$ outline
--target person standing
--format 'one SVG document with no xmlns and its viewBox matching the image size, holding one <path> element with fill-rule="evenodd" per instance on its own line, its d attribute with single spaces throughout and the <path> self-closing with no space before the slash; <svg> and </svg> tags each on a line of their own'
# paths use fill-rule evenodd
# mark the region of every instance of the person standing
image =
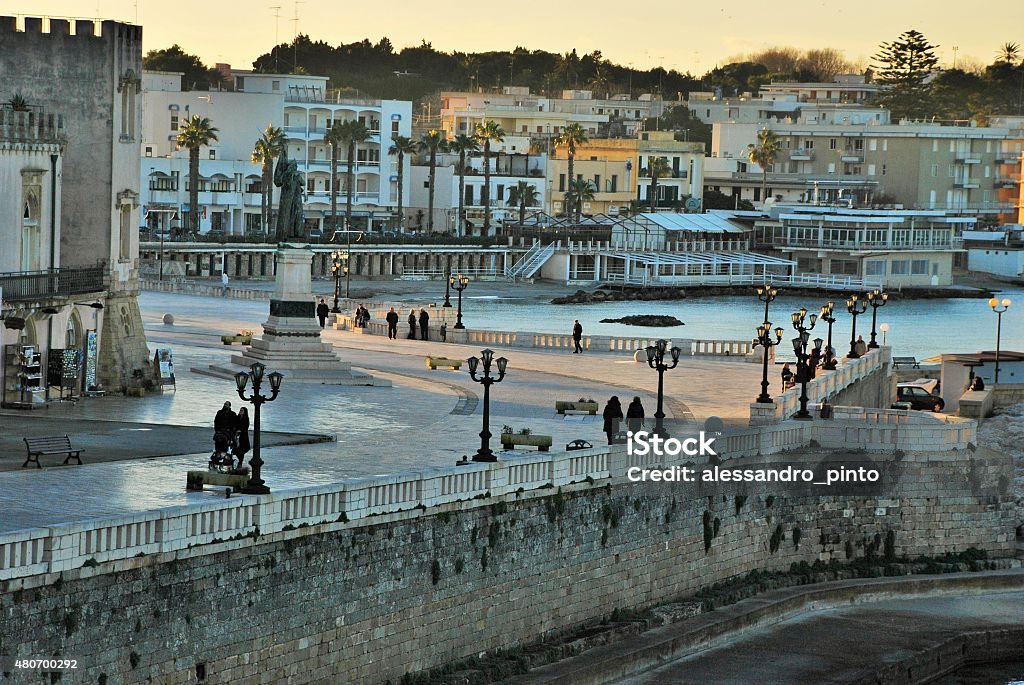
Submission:
<svg viewBox="0 0 1024 685">
<path fill-rule="evenodd" d="M 583 349 L 581 343 L 583 332 L 582 326 L 578 320 L 575 320 L 572 332 L 572 335 L 574 343 L 574 354 L 578 353 L 582 353 Z"/>
<path fill-rule="evenodd" d="M 388 338 L 393 340 L 397 338 L 397 328 L 399 321 L 399 317 L 393 306 L 391 307 L 385 318 L 388 326 Z"/>
<path fill-rule="evenodd" d="M 624 418 L 620 402 L 617 396 L 612 396 L 603 411 L 603 429 L 607 436 L 609 446 L 613 443 L 613 437 L 618 433 L 620 421 Z"/>
<path fill-rule="evenodd" d="M 425 309 L 420 309 L 419 324 L 421 340 L 428 340 L 429 315 Z"/>
<path fill-rule="evenodd" d="M 447 322 L 442 322 L 441 327 L 440 325 L 439 331 L 441 342 L 446 342 L 447 332 Z"/>
<path fill-rule="evenodd" d="M 627 409 L 626 415 L 627 427 L 629 431 L 636 433 L 642 430 L 645 416 L 644 409 L 639 396 L 635 396 Z"/>
<path fill-rule="evenodd" d="M 858 357 L 861 357 L 865 355 L 867 351 L 867 346 L 861 335 L 859 335 L 855 343 L 854 349 Z"/>
<path fill-rule="evenodd" d="M 237 435 L 236 442 L 237 446 L 233 452 L 238 459 L 238 463 L 237 468 L 242 468 L 245 455 L 251 448 L 249 433 L 249 418 L 247 408 L 243 406 L 239 409 L 235 423 Z"/>
<path fill-rule="evenodd" d="M 417 321 L 415 310 L 411 310 L 408 318 L 409 332 L 407 338 L 415 340 L 416 339 Z"/>
<path fill-rule="evenodd" d="M 329 313 L 329 308 L 324 299 L 322 297 L 316 308 L 316 315 L 319 320 L 319 322 L 321 329 L 325 328 L 326 319 Z"/>
</svg>

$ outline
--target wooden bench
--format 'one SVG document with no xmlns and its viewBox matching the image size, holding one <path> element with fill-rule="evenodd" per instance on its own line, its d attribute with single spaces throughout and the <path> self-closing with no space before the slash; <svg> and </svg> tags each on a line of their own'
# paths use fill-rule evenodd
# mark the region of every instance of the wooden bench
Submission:
<svg viewBox="0 0 1024 685">
<path fill-rule="evenodd" d="M 894 370 L 902 366 L 908 366 L 919 369 L 920 367 L 920 362 L 915 357 L 909 356 L 894 356 L 892 359 Z"/>
<path fill-rule="evenodd" d="M 459 370 L 464 361 L 460 359 L 451 359 L 444 357 L 427 356 L 425 359 L 426 361 L 426 365 L 429 369 L 436 370 L 440 366 L 448 367 L 454 370 Z"/>
<path fill-rule="evenodd" d="M 23 468 L 33 462 L 41 469 L 39 457 L 43 455 L 58 454 L 65 454 L 64 465 L 68 464 L 71 459 L 77 460 L 77 464 L 82 465 L 80 455 L 81 449 L 73 449 L 68 435 L 58 436 L 26 437 L 22 439 L 26 444 L 28 456 L 23 464 Z"/>
</svg>

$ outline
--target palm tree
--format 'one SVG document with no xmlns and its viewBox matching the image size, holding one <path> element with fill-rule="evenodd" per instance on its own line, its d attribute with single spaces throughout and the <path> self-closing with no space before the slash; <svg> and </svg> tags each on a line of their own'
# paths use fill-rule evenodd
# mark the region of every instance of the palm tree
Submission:
<svg viewBox="0 0 1024 685">
<path fill-rule="evenodd" d="M 525 181 L 519 181 L 516 186 L 511 187 L 509 197 L 507 204 L 511 207 L 519 206 L 519 225 L 522 226 L 525 221 L 525 215 L 527 206 L 537 206 L 539 202 L 539 194 L 535 186 Z"/>
<path fill-rule="evenodd" d="M 411 155 L 415 153 L 417 149 L 417 144 L 408 137 L 395 135 L 393 138 L 393 143 L 388 151 L 388 155 L 398 155 L 398 161 L 397 181 L 398 189 L 397 210 L 399 231 L 402 230 L 404 217 L 403 214 L 403 197 L 404 163 L 405 155 Z"/>
<path fill-rule="evenodd" d="M 573 179 L 569 184 L 569 189 L 565 196 L 568 205 L 570 203 L 575 207 L 576 223 L 579 224 L 581 219 L 583 203 L 594 199 L 595 187 L 591 181 L 584 179 Z"/>
<path fill-rule="evenodd" d="M 483 142 L 484 183 L 482 191 L 482 202 L 484 206 L 484 216 L 483 235 L 487 236 L 490 232 L 490 154 L 492 142 L 503 142 L 505 133 L 499 122 L 487 119 L 484 123 L 475 125 L 475 136 L 477 140 Z"/>
<path fill-rule="evenodd" d="M 1021 49 L 1019 44 L 1014 42 L 1008 42 L 999 47 L 997 54 L 997 62 L 1002 62 L 1012 66 L 1016 64 L 1020 56 Z"/>
<path fill-rule="evenodd" d="M 264 234 L 269 236 L 269 221 L 273 197 L 272 193 L 273 187 L 273 165 L 275 158 L 279 156 L 285 147 L 285 137 L 281 128 L 268 124 L 267 128 L 255 144 L 252 156 L 252 162 L 262 164 L 261 199 L 261 226 Z"/>
<path fill-rule="evenodd" d="M 338 232 L 337 211 L 337 193 L 338 187 L 337 168 L 339 157 L 339 149 L 348 143 L 345 138 L 346 122 L 335 118 L 332 125 L 327 131 L 324 137 L 324 142 L 330 146 L 331 150 L 330 184 L 331 200 L 331 213 L 334 233 Z"/>
<path fill-rule="evenodd" d="M 189 227 L 192 232 L 198 233 L 199 229 L 198 186 L 199 176 L 199 156 L 200 148 L 218 140 L 217 134 L 218 129 L 212 126 L 210 119 L 197 114 L 192 116 L 179 131 L 176 141 L 178 148 L 187 148 L 189 152 Z"/>
<path fill-rule="evenodd" d="M 765 127 L 758 132 L 757 145 L 748 144 L 748 160 L 762 168 L 762 183 L 761 194 L 762 202 L 766 201 L 767 167 L 774 163 L 781 148 L 780 142 L 776 134 Z"/>
<path fill-rule="evenodd" d="M 657 203 L 657 182 L 658 178 L 671 176 L 672 171 L 667 158 L 662 156 L 656 156 L 649 159 L 647 171 L 651 179 L 648 191 L 648 202 L 651 212 L 655 212 Z"/>
<path fill-rule="evenodd" d="M 461 133 L 448 143 L 449 150 L 459 154 L 459 172 L 458 221 L 458 227 L 455 235 L 463 235 L 465 227 L 464 199 L 465 195 L 465 176 L 467 156 L 480 150 L 478 142 L 472 137 Z"/>
<path fill-rule="evenodd" d="M 568 176 L 570 183 L 576 179 L 574 172 L 574 160 L 577 146 L 589 142 L 586 132 L 580 124 L 576 123 L 571 123 L 563 128 L 561 133 L 555 140 L 556 145 L 565 145 L 568 149 Z M 573 212 L 573 206 L 570 201 L 566 208 L 566 214 L 570 216 Z"/>
<path fill-rule="evenodd" d="M 347 172 L 346 205 L 346 220 L 345 225 L 346 231 L 351 231 L 352 221 L 352 211 L 353 197 L 355 188 L 354 167 L 357 145 L 370 139 L 371 134 L 365 125 L 357 120 L 349 120 L 341 123 L 341 131 L 340 140 L 347 145 Z M 348 233 L 350 242 L 351 233 Z"/>
<path fill-rule="evenodd" d="M 421 136 L 418 147 L 421 153 L 429 153 L 429 177 L 428 200 L 428 233 L 432 233 L 434 226 L 434 204 L 435 190 L 436 156 L 439 151 L 444 151 L 446 139 L 444 133 L 435 129 L 431 129 Z"/>
</svg>

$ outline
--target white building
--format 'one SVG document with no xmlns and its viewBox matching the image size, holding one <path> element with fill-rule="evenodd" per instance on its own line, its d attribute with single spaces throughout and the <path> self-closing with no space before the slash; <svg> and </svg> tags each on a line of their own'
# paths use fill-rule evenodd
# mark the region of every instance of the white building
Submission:
<svg viewBox="0 0 1024 685">
<path fill-rule="evenodd" d="M 232 70 L 233 91 L 201 92 L 181 90 L 180 75 L 145 71 L 143 81 L 143 201 L 150 227 L 167 229 L 175 215 L 184 227 L 188 206 L 188 150 L 178 150 L 175 142 L 180 125 L 193 114 L 207 117 L 218 131 L 218 141 L 200 152 L 200 232 L 219 231 L 231 236 L 260 230 L 261 165 L 250 161 L 254 145 L 269 124 L 284 129 L 289 158 L 296 160 L 306 179 L 305 217 L 308 230 L 330 228 L 330 146 L 324 142 L 325 133 L 336 120 L 359 120 L 371 131 L 370 140 L 357 146 L 353 197 L 355 226 L 380 230 L 390 224 L 397 205 L 397 159 L 386 154 L 394 135 L 411 136 L 411 102 L 346 98 L 327 90 L 327 77 L 299 75 L 262 74 Z M 346 151 L 341 151 L 338 164 L 339 188 L 337 201 L 340 216 L 345 204 Z"/>
<path fill-rule="evenodd" d="M 982 272 L 1024 283 L 1024 228 L 1019 224 L 1011 224 L 992 231 L 969 231 L 963 233 L 964 247 L 968 251 L 968 270 Z"/>
</svg>

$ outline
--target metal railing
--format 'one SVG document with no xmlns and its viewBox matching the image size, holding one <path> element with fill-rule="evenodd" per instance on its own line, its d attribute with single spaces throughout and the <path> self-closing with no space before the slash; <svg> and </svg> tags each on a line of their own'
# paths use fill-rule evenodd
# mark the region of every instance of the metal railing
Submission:
<svg viewBox="0 0 1024 685">
<path fill-rule="evenodd" d="M 37 271 L 0 273 L 0 283 L 5 301 L 27 301 L 45 297 L 64 296 L 102 291 L 106 289 L 105 269 L 102 264 L 93 267 L 79 268 L 65 268 Z"/>
</svg>

